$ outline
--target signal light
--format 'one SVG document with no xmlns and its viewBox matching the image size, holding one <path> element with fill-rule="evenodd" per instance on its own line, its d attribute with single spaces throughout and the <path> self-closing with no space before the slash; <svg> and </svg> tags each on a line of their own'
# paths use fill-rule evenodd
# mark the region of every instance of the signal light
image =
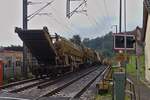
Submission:
<svg viewBox="0 0 150 100">
<path fill-rule="evenodd" d="M 117 50 L 125 50 L 125 46 L 126 48 L 126 50 L 134 50 L 135 46 L 134 47 L 135 39 L 134 35 L 130 35 L 120 34 L 115 34 L 113 35 L 114 39 L 114 49 Z M 126 39 L 127 40 L 125 40 L 125 39 Z M 125 42 L 126 41 L 126 44 Z"/>
<path fill-rule="evenodd" d="M 115 36 L 115 47 L 118 48 L 124 48 L 125 47 L 124 44 L 125 41 L 124 36 Z"/>
<path fill-rule="evenodd" d="M 127 36 L 126 39 L 127 43 L 126 41 L 126 48 L 134 48 L 134 44 L 135 40 L 132 36 Z"/>
</svg>

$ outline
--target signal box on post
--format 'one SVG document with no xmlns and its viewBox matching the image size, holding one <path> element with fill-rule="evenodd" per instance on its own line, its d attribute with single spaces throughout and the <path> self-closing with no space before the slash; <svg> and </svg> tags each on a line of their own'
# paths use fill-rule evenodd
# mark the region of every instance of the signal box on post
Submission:
<svg viewBox="0 0 150 100">
<path fill-rule="evenodd" d="M 135 36 L 130 34 L 126 34 L 120 33 L 122 34 L 117 33 L 119 34 L 113 34 L 113 40 L 114 38 L 113 44 L 114 48 L 113 46 L 114 50 L 126 50 L 124 49 L 129 50 L 135 50 L 135 45 L 134 44 L 135 40 Z"/>
</svg>

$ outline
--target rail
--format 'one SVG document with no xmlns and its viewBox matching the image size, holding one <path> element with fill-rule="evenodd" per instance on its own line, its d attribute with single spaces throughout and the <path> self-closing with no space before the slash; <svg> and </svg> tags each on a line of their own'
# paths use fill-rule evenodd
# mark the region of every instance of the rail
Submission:
<svg viewBox="0 0 150 100">
<path fill-rule="evenodd" d="M 126 92 L 125 93 L 129 94 L 130 96 L 130 100 L 136 100 L 136 96 L 134 84 L 128 77 L 126 80 L 126 86 L 129 84 L 129 91 L 128 89 L 124 91 Z M 126 87 L 126 88 L 127 88 L 128 87 Z"/>
<path fill-rule="evenodd" d="M 31 78 L 33 79 L 28 79 L 15 82 L 11 83 L 1 86 L 0 85 L 0 89 L 3 89 L 8 88 L 14 86 L 15 86 L 29 82 L 34 81 L 39 79 L 41 78 Z"/>
<path fill-rule="evenodd" d="M 91 87 L 90 86 L 99 76 L 104 77 L 107 72 L 110 68 L 110 67 L 111 66 L 107 67 L 101 72 L 93 79 L 84 87 L 81 89 L 82 90 L 78 92 L 73 98 L 78 99 L 76 98 L 80 98 L 80 96 L 89 88 L 87 87 Z"/>
<path fill-rule="evenodd" d="M 102 76 L 103 80 L 110 81 L 113 81 L 111 80 L 110 80 L 110 76 L 108 76 L 112 74 L 111 70 L 112 72 L 111 67 L 110 65 L 107 70 L 104 70 L 106 71 L 102 74 L 103 78 Z"/>
</svg>

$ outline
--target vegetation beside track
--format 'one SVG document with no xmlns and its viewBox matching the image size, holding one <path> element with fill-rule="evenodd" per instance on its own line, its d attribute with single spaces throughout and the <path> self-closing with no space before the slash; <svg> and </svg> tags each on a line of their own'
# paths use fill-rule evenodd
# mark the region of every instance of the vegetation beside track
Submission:
<svg viewBox="0 0 150 100">
<path fill-rule="evenodd" d="M 136 71 L 137 73 L 136 66 L 136 60 L 135 56 L 131 56 L 128 64 L 127 65 L 127 73 L 132 76 L 136 76 Z M 144 79 L 145 73 L 145 67 L 144 62 L 145 64 L 144 59 L 144 55 L 139 58 L 140 60 L 139 64 L 140 62 L 140 67 L 139 65 L 140 69 L 140 78 Z"/>
<path fill-rule="evenodd" d="M 112 100 L 112 96 L 109 92 L 108 94 L 100 95 L 96 95 L 95 100 Z"/>
</svg>

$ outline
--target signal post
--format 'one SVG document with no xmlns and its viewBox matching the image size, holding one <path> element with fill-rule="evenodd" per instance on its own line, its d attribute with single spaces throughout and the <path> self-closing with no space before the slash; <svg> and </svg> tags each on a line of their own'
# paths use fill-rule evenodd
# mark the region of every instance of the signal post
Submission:
<svg viewBox="0 0 150 100">
<path fill-rule="evenodd" d="M 134 46 L 135 39 L 134 35 L 130 34 L 120 33 L 116 34 L 113 34 L 114 42 L 114 50 L 118 52 L 119 52 L 116 57 L 116 59 L 115 59 L 118 63 L 117 67 L 115 69 L 113 76 L 114 89 L 113 90 L 113 100 L 125 100 L 125 95 L 126 81 L 127 77 L 126 79 L 126 66 L 128 59 L 127 55 L 127 51 L 130 51 L 135 50 L 135 44 Z"/>
</svg>

